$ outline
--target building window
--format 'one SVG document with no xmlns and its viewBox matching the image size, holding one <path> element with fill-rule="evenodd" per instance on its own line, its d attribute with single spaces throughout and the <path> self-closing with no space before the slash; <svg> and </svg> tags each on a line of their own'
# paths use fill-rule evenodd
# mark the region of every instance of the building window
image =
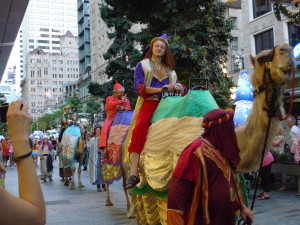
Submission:
<svg viewBox="0 0 300 225">
<path fill-rule="evenodd" d="M 239 66 L 237 62 L 236 64 L 236 56 L 232 56 L 231 63 L 231 72 L 235 73 L 239 71 Z"/>
<path fill-rule="evenodd" d="M 254 36 L 255 41 L 255 45 L 256 53 L 257 54 L 263 50 L 268 49 L 272 49 L 274 46 L 274 40 L 273 33 L 273 29 L 270 29 L 270 30 L 263 32 Z"/>
<path fill-rule="evenodd" d="M 48 67 L 44 67 L 44 75 L 48 75 Z"/>
<path fill-rule="evenodd" d="M 288 32 L 289 40 L 289 44 L 293 47 L 300 42 L 300 27 L 294 25 L 294 24 L 290 22 L 286 25 L 288 25 Z"/>
<path fill-rule="evenodd" d="M 39 66 L 37 69 L 37 77 L 40 78 L 41 78 L 41 68 Z"/>
<path fill-rule="evenodd" d="M 231 19 L 233 27 L 233 29 L 237 29 L 237 17 L 233 17 L 229 18 Z"/>
<path fill-rule="evenodd" d="M 253 18 L 256 18 L 267 13 L 271 11 L 271 4 L 269 0 L 252 0 L 253 4 Z"/>
<path fill-rule="evenodd" d="M 31 67 L 31 69 L 30 73 L 32 78 L 34 78 L 34 75 L 35 71 L 34 67 Z"/>
<path fill-rule="evenodd" d="M 238 38 L 237 37 L 233 37 L 231 41 L 230 40 L 230 45 L 232 50 L 238 50 Z"/>
</svg>

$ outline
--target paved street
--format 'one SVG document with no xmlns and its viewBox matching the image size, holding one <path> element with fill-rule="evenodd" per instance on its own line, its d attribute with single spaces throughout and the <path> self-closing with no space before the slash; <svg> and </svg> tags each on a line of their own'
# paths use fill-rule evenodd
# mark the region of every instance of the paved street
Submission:
<svg viewBox="0 0 300 225">
<path fill-rule="evenodd" d="M 47 206 L 47 225 L 54 225 L 61 224 L 70 225 L 115 225 L 119 224 L 124 225 L 132 225 L 136 224 L 135 219 L 126 219 L 126 208 L 125 197 L 121 188 L 121 181 L 114 183 L 111 187 L 111 198 L 114 203 L 113 207 L 106 207 L 105 202 L 106 192 L 97 193 L 95 186 L 90 185 L 89 179 L 87 171 L 83 171 L 83 183 L 87 186 L 81 190 L 77 188 L 72 192 L 59 181 L 57 163 L 56 161 L 54 171 L 53 182 L 41 182 Z M 271 198 L 268 200 L 256 200 L 255 207 L 255 221 L 254 225 L 300 225 L 300 197 L 295 196 L 297 190 L 293 189 L 281 192 L 275 190 L 271 192 Z M 17 196 L 18 193 L 16 169 L 7 168 L 6 189 Z"/>
<path fill-rule="evenodd" d="M 76 187 L 73 191 L 63 185 L 59 178 L 58 171 L 57 161 L 56 159 L 54 170 L 53 182 L 41 182 L 42 187 L 46 203 L 47 211 L 47 225 L 124 225 L 136 225 L 135 219 L 130 219 L 126 218 L 126 213 L 127 215 L 125 197 L 121 188 L 121 181 L 116 182 L 110 187 L 111 199 L 115 205 L 110 207 L 105 206 L 106 192 L 96 192 L 96 186 L 91 185 L 89 179 L 89 175 L 87 171 L 82 171 L 82 181 L 85 187 L 80 190 Z M 17 177 L 16 168 L 7 168 L 6 189 L 18 196 Z M 77 174 L 74 180 L 77 181 Z M 39 174 L 39 169 L 37 169 L 37 173 Z"/>
</svg>

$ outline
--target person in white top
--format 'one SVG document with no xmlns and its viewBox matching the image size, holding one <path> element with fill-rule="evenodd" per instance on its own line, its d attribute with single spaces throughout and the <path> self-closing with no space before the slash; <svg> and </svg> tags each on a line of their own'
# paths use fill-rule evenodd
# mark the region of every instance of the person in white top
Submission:
<svg viewBox="0 0 300 225">
<path fill-rule="evenodd" d="M 300 129 L 296 124 L 296 118 L 293 116 L 289 116 L 287 119 L 287 123 L 290 128 L 291 128 L 290 132 L 290 136 L 293 144 L 291 149 L 292 151 L 292 153 L 293 151 L 294 153 L 297 148 L 297 138 L 300 137 Z"/>
</svg>

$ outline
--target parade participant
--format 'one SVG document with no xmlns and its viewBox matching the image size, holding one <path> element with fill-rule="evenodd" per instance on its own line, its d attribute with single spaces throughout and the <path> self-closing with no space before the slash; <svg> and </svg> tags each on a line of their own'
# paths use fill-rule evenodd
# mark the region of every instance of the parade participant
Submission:
<svg viewBox="0 0 300 225">
<path fill-rule="evenodd" d="M 68 105 L 64 107 L 64 111 L 61 121 L 61 130 L 60 132 L 58 141 L 61 142 L 63 134 L 66 129 L 70 124 L 73 121 L 70 118 L 71 114 L 70 107 L 70 105 Z"/>
<path fill-rule="evenodd" d="M 19 198 L 13 195 L 0 186 L 0 223 L 8 225 L 12 224 L 33 225 L 41 225 L 46 223 L 46 213 L 45 204 L 42 191 L 36 173 L 35 168 L 32 162 L 31 151 L 28 138 L 31 125 L 32 118 L 28 111 L 28 106 L 24 105 L 21 110 L 21 100 L 13 102 L 9 105 L 7 114 L 8 128 L 8 133 L 11 139 L 15 154 L 15 158 L 14 159 L 17 165 L 18 178 L 19 184 Z"/>
<path fill-rule="evenodd" d="M 140 153 L 142 152 L 146 139 L 147 132 L 150 125 L 150 120 L 160 101 L 162 91 L 164 87 L 170 92 L 176 91 L 183 95 L 183 88 L 181 84 L 177 83 L 177 76 L 174 70 L 175 60 L 167 41 L 167 37 L 165 34 L 160 37 L 153 38 L 150 43 L 150 48 L 145 57 L 141 62 L 137 64 L 134 74 L 134 79 L 135 91 L 142 97 L 143 101 L 142 105 L 137 115 L 136 123 L 132 133 L 131 141 L 128 150 L 130 154 L 130 176 L 127 182 L 126 188 L 130 189 L 134 187 L 139 183 L 138 172 L 138 166 Z M 135 110 L 137 111 L 137 106 Z"/>
<path fill-rule="evenodd" d="M 48 177 L 49 179 L 49 181 L 53 181 L 52 177 L 53 171 L 53 157 L 54 153 L 52 144 L 48 141 L 48 138 L 44 138 L 43 141 L 43 142 L 39 149 L 40 162 L 41 176 L 45 183 L 47 180 Z"/>
<path fill-rule="evenodd" d="M 103 157 L 106 157 L 107 151 L 106 153 L 107 140 L 110 128 L 117 111 L 130 110 L 131 108 L 129 100 L 124 96 L 124 92 L 125 90 L 123 86 L 117 82 L 116 82 L 113 88 L 113 95 L 106 98 L 106 112 L 107 116 L 104 122 L 101 132 L 99 146 L 103 151 Z"/>
<path fill-rule="evenodd" d="M 40 147 L 38 143 L 38 141 L 36 138 L 33 143 L 33 147 L 32 154 L 33 162 L 36 167 L 38 166 L 38 162 L 39 148 Z"/>
<path fill-rule="evenodd" d="M 241 203 L 232 172 L 237 166 L 240 161 L 239 152 L 236 135 L 234 130 L 233 113 L 220 109 L 214 109 L 207 113 L 203 121 L 202 126 L 205 130 L 201 137 L 197 139 L 185 148 L 178 160 L 177 165 L 172 175 L 168 197 L 168 205 L 167 220 L 169 225 L 182 225 L 186 224 L 197 225 L 203 224 L 218 225 L 226 223 L 226 225 L 234 225 L 236 221 L 236 211 L 240 210 L 241 215 L 245 220 L 248 216 L 253 223 L 254 217 L 253 212 Z"/>
<path fill-rule="evenodd" d="M 67 128 L 75 119 L 71 114 L 70 107 L 70 105 L 68 105 L 64 107 L 64 112 L 61 121 L 61 130 L 59 135 L 58 142 L 61 143 L 63 134 L 64 132 Z M 61 182 L 65 181 L 65 177 L 64 172 L 62 160 L 62 152 L 59 145 L 57 154 L 59 155 L 59 175 L 61 178 Z M 67 177 L 71 177 L 71 173 L 72 174 L 70 169 L 67 170 Z"/>
<path fill-rule="evenodd" d="M 97 185 L 97 190 L 98 192 L 102 192 L 101 185 L 104 191 L 105 190 L 106 190 L 104 181 L 103 180 L 102 172 L 101 157 L 101 150 L 98 146 L 101 129 L 100 127 L 95 127 L 90 139 L 89 146 L 90 151 L 89 154 L 90 161 L 89 166 L 90 176 L 90 180 L 91 184 L 96 185 Z"/>
</svg>

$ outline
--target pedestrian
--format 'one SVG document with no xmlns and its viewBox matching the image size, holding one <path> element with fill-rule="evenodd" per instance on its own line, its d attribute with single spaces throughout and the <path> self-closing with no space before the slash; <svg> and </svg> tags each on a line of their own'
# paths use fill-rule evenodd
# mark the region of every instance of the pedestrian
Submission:
<svg viewBox="0 0 300 225">
<path fill-rule="evenodd" d="M 183 94 L 184 89 L 182 85 L 177 83 L 177 76 L 174 70 L 175 60 L 167 41 L 167 37 L 165 34 L 162 36 L 153 38 L 150 43 L 150 48 L 143 60 L 137 64 L 134 74 L 134 84 L 135 90 L 139 95 L 140 97 L 136 106 L 134 118 L 137 112 L 138 113 L 135 125 L 133 130 L 129 148 L 128 149 L 130 156 L 130 176 L 125 187 L 128 189 L 134 188 L 139 183 L 138 170 L 139 157 L 144 147 L 146 141 L 146 137 L 152 116 L 160 101 L 163 89 L 166 88 L 170 92 L 174 91 Z M 142 106 L 138 112 L 137 105 Z"/>
<path fill-rule="evenodd" d="M 41 187 L 36 174 L 35 168 L 32 161 L 28 138 L 31 125 L 32 118 L 28 111 L 28 106 L 24 105 L 21 110 L 21 100 L 12 102 L 9 106 L 7 114 L 8 128 L 8 133 L 11 139 L 15 154 L 15 158 L 14 159 L 17 165 L 18 178 L 19 182 L 19 197 L 12 195 L 1 186 L 0 187 L 0 223 L 7 225 L 19 224 L 26 225 L 42 225 L 46 223 L 46 213 L 45 204 Z"/>
<path fill-rule="evenodd" d="M 8 167 L 12 168 L 15 168 L 14 157 L 14 153 L 13 148 L 9 139 L 10 146 L 9 147 L 9 152 L 10 166 Z"/>
<path fill-rule="evenodd" d="M 10 139 L 7 135 L 5 139 L 2 143 L 2 148 L 3 158 L 4 166 L 7 167 L 8 167 L 8 163 L 10 158 L 10 148 L 11 146 Z"/>
<path fill-rule="evenodd" d="M 49 181 L 53 181 L 52 177 L 53 171 L 53 161 L 54 153 L 52 144 L 47 140 L 49 139 L 45 137 L 43 140 L 43 142 L 39 149 L 40 163 L 41 178 L 46 182 L 48 177 Z"/>
<path fill-rule="evenodd" d="M 271 171 L 272 163 L 274 160 L 273 156 L 271 152 L 268 152 L 264 158 L 263 161 L 262 166 L 260 169 L 260 175 L 263 192 L 257 196 L 257 199 L 260 200 L 265 200 L 270 199 L 270 194 L 272 187 Z"/>
<path fill-rule="evenodd" d="M 279 127 L 275 135 L 274 139 L 272 143 L 272 151 L 273 155 L 277 154 L 279 157 L 283 156 L 285 152 L 284 153 L 284 149 L 285 139 L 286 141 L 284 134 L 284 130 L 282 126 L 279 126 Z M 287 177 L 286 179 L 286 174 L 281 174 L 281 185 L 279 189 L 276 190 L 282 191 L 286 190 L 286 183 Z"/>
<path fill-rule="evenodd" d="M 234 225 L 236 221 L 236 212 L 239 211 L 243 219 L 249 218 L 253 223 L 254 217 L 253 212 L 242 203 L 234 180 L 233 173 L 240 161 L 239 152 L 236 135 L 234 130 L 233 113 L 220 109 L 214 109 L 207 113 L 203 121 L 202 125 L 204 132 L 201 137 L 197 139 L 187 146 L 181 154 L 179 158 L 171 179 L 168 195 L 168 206 L 167 217 L 168 225 L 201 225 L 205 224 L 216 225 L 224 224 L 229 225 Z"/>
<path fill-rule="evenodd" d="M 101 129 L 100 127 L 95 127 L 89 142 L 89 146 L 90 150 L 89 157 L 90 161 L 89 164 L 90 180 L 91 184 L 96 185 L 97 185 L 97 190 L 98 192 L 102 192 L 102 190 L 106 190 L 105 184 L 103 178 L 102 172 L 101 157 L 101 150 L 99 147 L 99 141 Z M 102 185 L 102 189 L 101 188 Z"/>
<path fill-rule="evenodd" d="M 57 140 L 53 137 L 55 136 L 51 136 L 50 140 L 53 147 L 54 153 L 54 160 L 56 160 L 57 156 L 57 152 L 58 144 Z"/>
<path fill-rule="evenodd" d="M 300 129 L 296 124 L 296 119 L 295 117 L 290 115 L 287 119 L 287 123 L 288 125 L 291 129 L 289 135 L 290 133 L 290 137 L 292 142 L 292 147 L 291 149 L 294 154 L 297 148 L 297 138 L 300 137 Z"/>
<path fill-rule="evenodd" d="M 36 139 L 34 139 L 33 146 L 32 154 L 33 162 L 36 167 L 38 166 L 38 162 L 39 150 L 40 145 L 38 144 L 38 140 Z"/>
</svg>

